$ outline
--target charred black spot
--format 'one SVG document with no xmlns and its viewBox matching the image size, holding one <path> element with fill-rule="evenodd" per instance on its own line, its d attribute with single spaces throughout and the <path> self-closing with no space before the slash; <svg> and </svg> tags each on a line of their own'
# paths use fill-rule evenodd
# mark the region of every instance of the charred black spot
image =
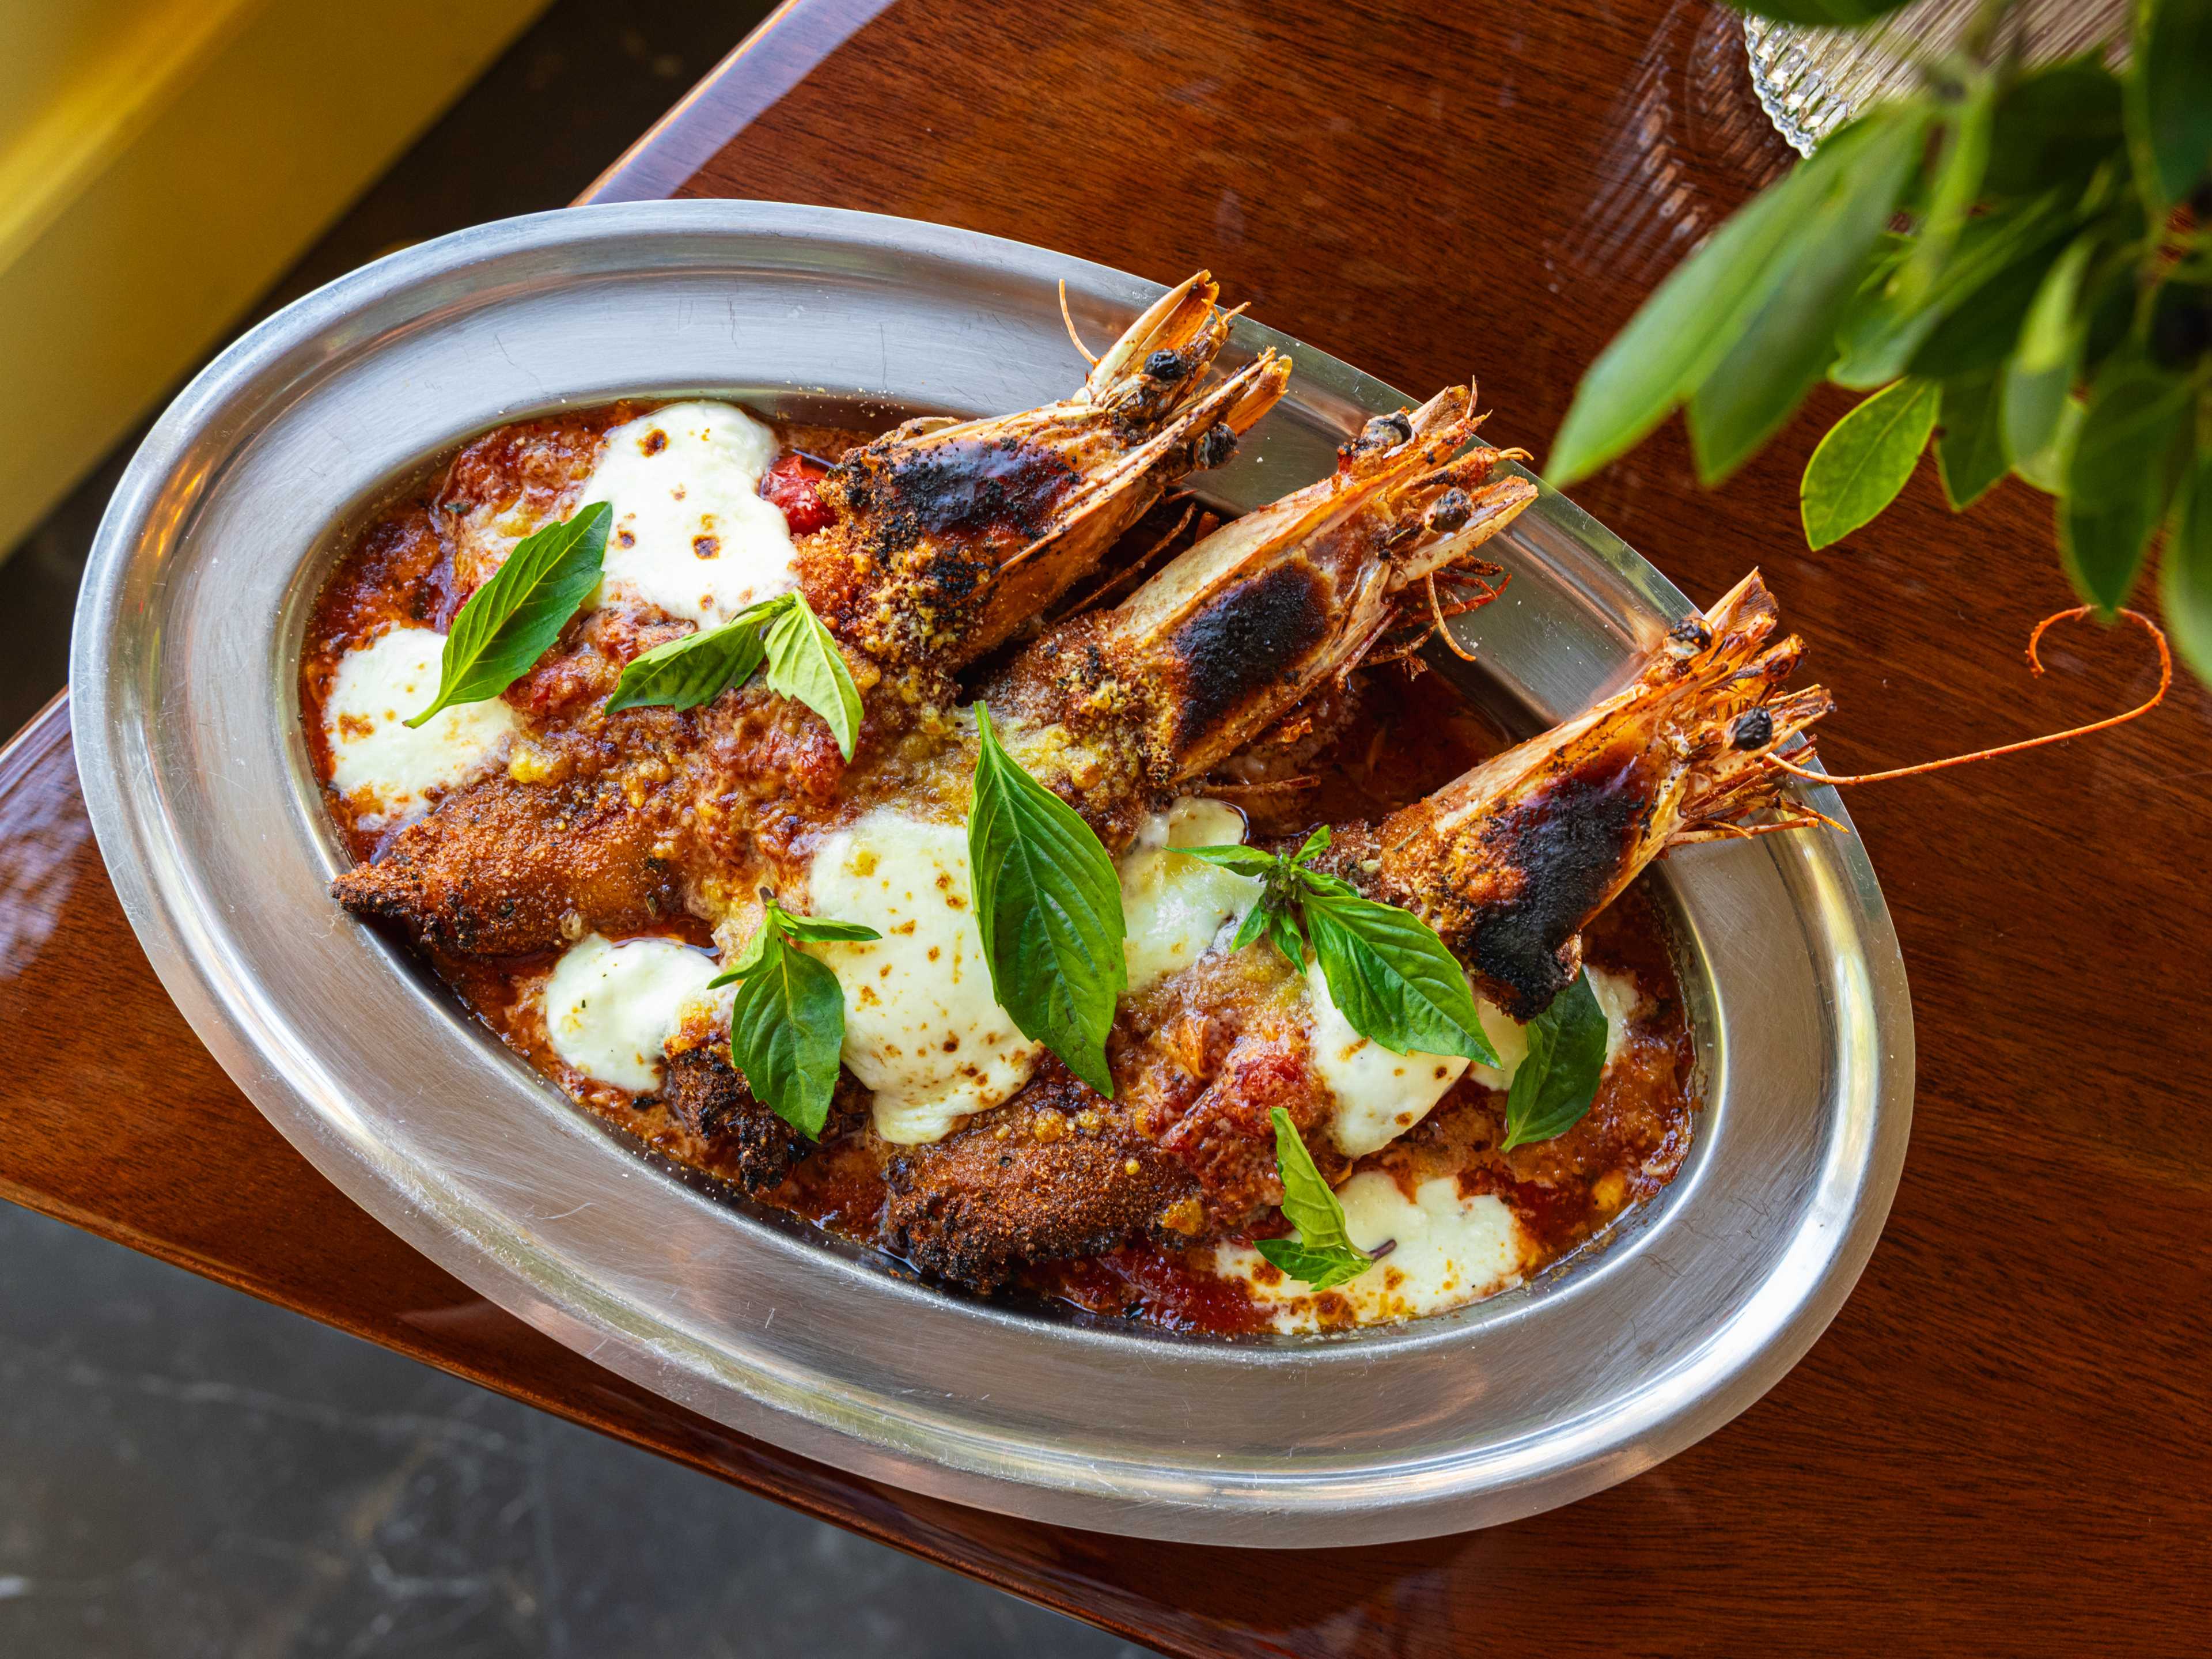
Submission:
<svg viewBox="0 0 2212 1659">
<path fill-rule="evenodd" d="M 1711 629 L 1703 617 L 1693 614 L 1682 619 L 1669 630 L 1668 638 L 1676 643 L 1698 650 L 1703 650 L 1711 644 L 1712 636 Z"/>
<path fill-rule="evenodd" d="M 1163 349 L 1153 352 L 1147 357 L 1143 370 L 1146 376 L 1160 382 L 1170 384 L 1182 378 L 1186 372 L 1186 366 L 1176 352 L 1171 349 Z"/>
<path fill-rule="evenodd" d="M 1218 467 L 1228 459 L 1237 447 L 1237 438 L 1234 430 L 1224 422 L 1218 422 L 1201 434 L 1194 447 L 1194 460 L 1196 467 L 1203 471 Z"/>
<path fill-rule="evenodd" d="M 1732 730 L 1732 743 L 1738 750 L 1751 750 L 1763 748 L 1773 740 L 1774 725 L 1771 712 L 1762 708 L 1748 711 L 1735 721 Z"/>
<path fill-rule="evenodd" d="M 1237 584 L 1176 631 L 1171 648 L 1184 671 L 1185 683 L 1179 707 L 1176 738 L 1179 748 L 1194 744 L 1250 698 L 1289 673 L 1327 634 L 1330 621 L 1317 574 L 1303 562 L 1279 565 L 1255 580 Z"/>
<path fill-rule="evenodd" d="M 813 1146 L 753 1097 L 742 1079 L 714 1048 L 688 1050 L 668 1061 L 661 1099 L 672 1121 L 736 1160 L 739 1183 L 750 1192 L 777 1185 Z"/>
<path fill-rule="evenodd" d="M 1395 447 L 1410 441 L 1413 428 L 1409 416 L 1402 411 L 1372 417 L 1363 428 L 1355 446 L 1361 451 Z"/>
<path fill-rule="evenodd" d="M 927 539 L 978 538 L 994 533 L 1025 543 L 1048 528 L 1056 505 L 1075 481 L 1074 469 L 1049 452 L 1012 442 L 956 440 L 909 452 L 902 450 L 888 456 L 858 451 L 847 463 L 856 476 L 847 492 L 848 502 L 866 502 L 876 517 L 872 538 L 884 552 L 902 551 Z"/>
<path fill-rule="evenodd" d="M 1477 970 L 1516 994 L 1504 1012 L 1516 1019 L 1532 1019 L 1571 981 L 1562 957 L 1571 942 L 1609 896 L 1650 803 L 1649 783 L 1638 756 L 1615 754 L 1561 781 L 1532 801 L 1500 814 L 1482 832 L 1485 862 L 1518 870 L 1525 879 L 1513 899 L 1488 908 L 1474 919 L 1467 956 Z"/>
<path fill-rule="evenodd" d="M 1472 514 L 1472 501 L 1464 490 L 1455 487 L 1448 490 L 1432 503 L 1425 516 L 1426 526 L 1432 532 L 1447 533 L 1457 531 L 1466 525 Z"/>
</svg>

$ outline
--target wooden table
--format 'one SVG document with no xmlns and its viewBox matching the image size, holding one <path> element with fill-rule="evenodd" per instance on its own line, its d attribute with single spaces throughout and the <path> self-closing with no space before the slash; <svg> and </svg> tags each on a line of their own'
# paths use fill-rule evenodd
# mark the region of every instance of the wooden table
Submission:
<svg viewBox="0 0 2212 1659">
<path fill-rule="evenodd" d="M 0 1091 L 0 1194 L 1174 1653 L 1430 1655 L 1463 1651 L 2040 1650 L 2201 1651 L 2208 1607 L 2203 1557 L 2211 1296 L 2200 1234 L 2211 1182 L 2209 696 L 2186 680 L 2159 715 L 2100 739 L 1861 793 L 1852 804 L 1896 916 L 1913 982 L 1921 1070 L 1915 1140 L 1885 1242 L 1832 1331 L 1770 1396 L 1697 1448 L 1600 1497 L 1505 1528 L 1401 1547 L 1276 1556 L 1148 1544 L 1020 1523 L 875 1486 L 724 1431 L 556 1346 L 409 1250 L 313 1173 L 226 1080 L 159 990 L 116 907 L 84 821 L 58 703 L 0 761 L 0 1017 L 15 1045 Z M 1343 0 L 1072 0 L 1029 18 L 965 0 L 793 0 L 601 181 L 599 198 L 741 194 L 901 213 L 1042 243 L 1166 280 L 1207 264 L 1265 320 L 1419 392 L 1476 371 L 1500 431 L 1542 449 L 1583 365 L 1695 238 L 1788 159 L 1749 101 L 1735 18 L 1689 0 L 1476 8 Z M 2041 729 L 2137 699 L 2154 678 L 2139 638 L 2081 629 L 2053 638 L 2050 680 L 2030 683 L 2018 651 L 2033 619 L 2069 602 L 2052 556 L 2047 501 L 2017 484 L 1954 520 L 1924 467 L 1897 509 L 1843 547 L 1808 556 L 1796 523 L 1795 479 L 1823 422 L 1803 421 L 1721 495 L 1698 494 L 1672 430 L 1598 479 L 1579 498 L 1702 601 L 1761 563 L 1843 706 L 1823 750 L 1838 769 L 1889 765 Z"/>
</svg>

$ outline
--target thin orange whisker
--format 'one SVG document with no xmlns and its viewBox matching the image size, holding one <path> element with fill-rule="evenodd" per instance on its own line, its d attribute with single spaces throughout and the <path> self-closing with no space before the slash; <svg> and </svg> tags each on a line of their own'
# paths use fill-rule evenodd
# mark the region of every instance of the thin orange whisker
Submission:
<svg viewBox="0 0 2212 1659">
<path fill-rule="evenodd" d="M 1833 775 L 1811 771 L 1771 755 L 1766 757 L 1767 765 L 1811 782 L 1842 786 L 1857 785 L 1907 777 L 2040 747 L 2110 729 L 2144 715 L 2162 703 L 2173 679 L 2171 653 L 2166 633 L 2145 615 L 2133 610 L 2122 609 L 2117 612 L 2145 629 L 2156 643 L 2161 671 L 2158 689 L 2147 701 L 2130 710 L 2092 723 L 1996 747 L 1872 774 Z M 2039 643 L 2045 631 L 2057 623 L 2087 617 L 2092 608 L 2080 606 L 2047 617 L 2034 628 L 2027 645 L 2027 656 L 2033 674 L 2040 678 L 2045 672 L 2039 659 Z"/>
<path fill-rule="evenodd" d="M 1073 323 L 1067 300 L 1066 279 L 1061 279 L 1059 284 L 1060 306 L 1067 333 L 1077 351 L 1094 368 L 1100 359 L 1087 348 L 1080 337 Z"/>
<path fill-rule="evenodd" d="M 1425 585 L 1437 632 L 1451 652 L 1462 660 L 1472 663 L 1477 659 L 1475 653 L 1462 647 L 1451 634 L 1436 588 L 1436 573 L 1431 570 L 1425 578 Z"/>
</svg>

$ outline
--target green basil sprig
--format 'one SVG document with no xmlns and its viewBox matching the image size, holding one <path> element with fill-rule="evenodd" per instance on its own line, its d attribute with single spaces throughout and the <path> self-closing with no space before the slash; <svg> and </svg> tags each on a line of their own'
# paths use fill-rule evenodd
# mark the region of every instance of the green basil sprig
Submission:
<svg viewBox="0 0 2212 1659">
<path fill-rule="evenodd" d="M 1103 1048 L 1119 998 L 1127 985 L 1124 922 L 1118 874 L 1095 833 L 1062 799 L 1030 777 L 1004 750 L 993 728 L 988 709 L 977 704 L 979 744 L 968 829 L 973 896 L 995 997 L 1025 1036 L 1048 1047 L 1083 1080 L 1109 1098 L 1114 1089 Z"/>
<path fill-rule="evenodd" d="M 713 988 L 739 982 L 731 1016 L 730 1055 L 754 1095 L 793 1127 L 813 1139 L 821 1137 L 839 1071 L 844 1029 L 844 997 L 832 969 L 794 947 L 797 942 L 866 942 L 882 936 L 864 925 L 790 914 L 764 894 L 763 923 L 740 958 L 709 982 Z"/>
<path fill-rule="evenodd" d="M 606 705 L 606 713 L 641 706 L 698 707 L 747 682 L 764 663 L 770 691 L 803 703 L 827 722 L 845 760 L 852 759 L 863 708 L 860 696 L 836 641 L 800 593 L 794 591 L 750 605 L 726 623 L 656 647 L 629 662 Z"/>
<path fill-rule="evenodd" d="M 1358 1277 L 1373 1264 L 1374 1258 L 1354 1244 L 1348 1235 L 1342 1205 L 1320 1173 L 1286 1111 L 1279 1106 L 1269 1112 L 1275 1134 L 1279 1171 L 1284 1191 L 1281 1209 L 1297 1231 L 1297 1239 L 1273 1238 L 1255 1241 L 1256 1251 L 1285 1274 L 1320 1292 Z"/>
<path fill-rule="evenodd" d="M 1407 910 L 1365 898 L 1340 877 L 1310 868 L 1308 861 L 1331 844 L 1327 826 L 1316 830 L 1287 858 L 1237 844 L 1177 850 L 1263 882 L 1263 892 L 1231 941 L 1239 949 L 1266 936 L 1297 967 L 1318 958 L 1331 998 L 1355 1031 L 1395 1053 L 1455 1054 L 1495 1067 L 1500 1060 L 1483 1032 L 1464 971 L 1433 929 Z"/>
<path fill-rule="evenodd" d="M 1674 408 L 1684 407 L 1700 480 L 1715 485 L 1764 444 L 1819 380 L 1875 394 L 1834 429 L 1808 465 L 1800 497 L 1808 544 L 1821 547 L 1869 522 L 1902 490 L 1931 437 L 1946 501 L 1963 512 L 2009 474 L 2053 495 L 2057 550 L 2080 597 L 2107 617 L 2128 602 L 2163 536 L 2162 602 L 2177 644 L 2201 676 L 2212 680 L 2212 574 L 2188 477 L 2212 461 L 2212 0 L 2138 0 L 2130 9 L 2130 57 L 2117 72 L 2095 52 L 2057 63 L 2027 64 L 2006 22 L 2015 0 L 1981 5 L 1956 49 L 1924 58 L 1917 88 L 1872 106 L 1826 137 L 1811 158 L 1722 224 L 1667 279 L 1585 374 L 1545 469 L 1564 488 L 1634 446 Z M 1795 23 L 1856 24 L 1891 12 L 1904 0 L 1744 0 L 1744 9 Z"/>
<path fill-rule="evenodd" d="M 611 514 L 608 503 L 588 504 L 569 520 L 540 529 L 518 544 L 494 574 L 473 592 L 453 619 L 442 650 L 440 687 L 433 703 L 404 723 L 417 728 L 446 707 L 495 698 L 526 672 L 552 644 L 599 580 Z"/>
<path fill-rule="evenodd" d="M 1526 1028 L 1528 1051 L 1515 1074 L 1508 1093 L 1505 1149 L 1557 1138 L 1583 1118 L 1593 1103 L 1606 1057 L 1608 1038 L 1607 1022 L 1585 970 Z"/>
</svg>

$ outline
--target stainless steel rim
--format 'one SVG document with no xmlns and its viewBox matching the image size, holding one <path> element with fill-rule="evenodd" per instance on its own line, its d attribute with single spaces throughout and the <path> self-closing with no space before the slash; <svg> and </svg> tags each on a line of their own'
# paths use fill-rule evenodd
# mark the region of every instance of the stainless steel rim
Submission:
<svg viewBox="0 0 2212 1659">
<path fill-rule="evenodd" d="M 922 1289 L 696 1194 L 621 1149 L 452 1012 L 434 986 L 319 896 L 337 854 L 307 780 L 290 689 L 302 610 L 334 535 L 405 464 L 501 418 L 623 392 L 720 390 L 787 405 L 858 396 L 909 405 L 1007 409 L 1056 394 L 1072 380 L 1053 290 L 1062 277 L 1086 327 L 1107 333 L 1159 290 L 1149 282 L 1016 243 L 878 216 L 767 204 L 696 201 L 578 209 L 481 227 L 395 254 L 305 298 L 246 336 L 195 380 L 156 425 L 115 493 L 88 567 L 72 645 L 73 726 L 88 809 L 120 897 L 159 975 L 201 1037 L 274 1124 L 342 1188 L 422 1251 L 506 1308 L 614 1370 L 732 1426 L 860 1474 L 1004 1511 L 1113 1532 L 1265 1547 L 1377 1542 L 1493 1523 L 1583 1496 L 1667 1457 L 1742 1411 L 1809 1347 L 1855 1282 L 1885 1219 L 1909 1134 L 1913 1044 L 1903 969 L 1880 890 L 1856 838 L 1777 837 L 1677 855 L 1668 889 L 1694 956 L 1710 1103 L 1692 1164 L 1667 1197 L 1602 1250 L 1473 1310 L 1348 1340 L 1212 1345 L 1030 1316 Z M 1648 562 L 1550 493 L 1511 532 L 1512 599 L 1469 619 L 1496 695 L 1553 718 L 1607 688 L 1688 603 Z M 1336 436 L 1401 395 L 1346 365 L 1245 322 L 1231 356 L 1276 343 L 1297 357 L 1292 394 L 1218 483 L 1243 506 L 1317 474 Z"/>
</svg>

